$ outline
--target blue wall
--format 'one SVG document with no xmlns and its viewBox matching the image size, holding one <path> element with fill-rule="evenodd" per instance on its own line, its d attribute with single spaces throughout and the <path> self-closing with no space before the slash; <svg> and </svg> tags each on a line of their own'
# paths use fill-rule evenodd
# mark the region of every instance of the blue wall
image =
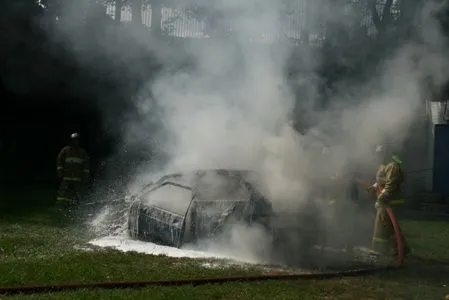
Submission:
<svg viewBox="0 0 449 300">
<path fill-rule="evenodd" d="M 444 195 L 449 196 L 449 124 L 440 124 L 435 126 L 434 153 L 434 170 L 433 174 L 434 190 L 436 192 Z"/>
</svg>

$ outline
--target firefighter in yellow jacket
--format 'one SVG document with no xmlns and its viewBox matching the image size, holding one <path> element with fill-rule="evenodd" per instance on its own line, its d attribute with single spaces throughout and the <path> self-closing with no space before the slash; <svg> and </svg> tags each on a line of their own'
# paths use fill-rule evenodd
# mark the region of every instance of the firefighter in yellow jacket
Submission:
<svg viewBox="0 0 449 300">
<path fill-rule="evenodd" d="M 376 183 L 369 188 L 371 191 L 376 192 L 377 197 L 375 205 L 376 211 L 376 216 L 372 241 L 372 251 L 377 254 L 387 254 L 394 249 L 394 231 L 393 226 L 386 212 L 385 208 L 389 207 L 394 211 L 405 203 L 404 198 L 402 193 L 401 186 L 404 180 L 404 175 L 402 167 L 402 162 L 399 156 L 391 151 L 387 145 L 378 145 L 376 151 L 382 160 L 390 160 L 380 165 L 376 174 Z M 405 255 L 410 254 L 410 248 L 403 236 Z"/>
<path fill-rule="evenodd" d="M 90 171 L 90 160 L 85 150 L 80 147 L 80 136 L 77 132 L 70 135 L 70 141 L 69 145 L 64 147 L 59 153 L 57 157 L 57 170 L 58 176 L 61 180 L 60 186 L 57 195 L 57 204 L 60 208 L 71 206 L 78 203 L 81 191 L 88 178 Z"/>
</svg>

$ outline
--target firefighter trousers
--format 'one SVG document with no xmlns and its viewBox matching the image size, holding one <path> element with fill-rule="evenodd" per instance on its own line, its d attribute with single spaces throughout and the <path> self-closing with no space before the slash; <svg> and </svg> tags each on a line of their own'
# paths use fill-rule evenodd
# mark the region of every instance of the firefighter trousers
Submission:
<svg viewBox="0 0 449 300">
<path fill-rule="evenodd" d="M 377 252 L 384 254 L 388 254 L 390 251 L 394 250 L 395 254 L 397 252 L 396 245 L 395 233 L 393 225 L 390 218 L 387 213 L 385 207 L 381 207 L 377 209 L 374 227 L 374 232 L 372 240 L 372 249 Z M 401 231 L 401 236 L 404 246 L 405 255 L 410 252 L 410 248 L 405 238 Z"/>
<path fill-rule="evenodd" d="M 57 194 L 56 208 L 58 216 L 58 222 L 66 223 L 68 220 L 73 218 L 73 214 L 76 207 L 79 204 L 82 193 L 83 187 L 82 181 L 76 180 L 65 180 L 63 179 L 58 189 Z"/>
<path fill-rule="evenodd" d="M 57 201 L 60 202 L 78 202 L 81 194 L 82 188 L 83 185 L 81 181 L 73 180 L 65 180 L 63 179 L 59 187 L 57 195 Z"/>
</svg>

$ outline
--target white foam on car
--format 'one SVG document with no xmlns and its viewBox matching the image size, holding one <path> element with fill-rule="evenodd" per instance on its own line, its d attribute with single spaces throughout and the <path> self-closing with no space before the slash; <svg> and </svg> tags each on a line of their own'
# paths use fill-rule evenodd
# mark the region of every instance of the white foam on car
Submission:
<svg viewBox="0 0 449 300">
<path fill-rule="evenodd" d="M 222 259 L 226 260 L 230 263 L 245 264 L 260 264 L 261 262 L 252 255 L 251 251 L 245 248 L 242 241 L 238 241 L 237 246 L 233 247 L 229 247 L 229 245 L 207 242 L 201 242 L 200 245 L 191 245 L 187 244 L 179 248 L 161 245 L 150 242 L 147 242 L 131 239 L 127 232 L 128 209 L 118 209 L 112 205 L 102 208 L 87 224 L 91 231 L 97 234 L 98 238 L 92 240 L 87 243 L 102 248 L 110 248 L 124 252 L 134 251 L 140 253 L 152 255 L 165 255 L 170 257 L 183 258 L 210 259 Z M 243 230 L 236 229 L 235 231 L 241 232 Z M 258 236 L 252 233 L 251 236 Z"/>
<path fill-rule="evenodd" d="M 155 243 L 132 240 L 125 236 L 108 236 L 89 241 L 89 244 L 104 248 L 110 248 L 121 251 L 126 252 L 134 251 L 140 253 L 155 255 L 165 255 L 171 257 L 182 258 L 223 259 L 239 261 L 244 262 L 240 259 L 217 253 L 205 251 L 196 250 L 187 246 L 182 248 L 178 248 L 155 244 Z"/>
</svg>

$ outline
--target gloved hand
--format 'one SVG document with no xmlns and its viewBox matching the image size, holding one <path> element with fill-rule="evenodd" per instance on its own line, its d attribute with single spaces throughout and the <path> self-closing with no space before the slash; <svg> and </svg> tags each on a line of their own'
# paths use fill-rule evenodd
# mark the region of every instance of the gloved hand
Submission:
<svg viewBox="0 0 449 300">
<path fill-rule="evenodd" d="M 377 200 L 378 202 L 382 203 L 386 203 L 388 199 L 388 195 L 389 196 L 387 192 L 383 191 L 378 195 Z"/>
<path fill-rule="evenodd" d="M 376 210 L 377 209 L 382 208 L 386 208 L 388 205 L 388 193 L 384 191 L 378 195 L 375 205 Z"/>
<path fill-rule="evenodd" d="M 367 187 L 366 190 L 367 192 L 371 193 L 375 192 L 376 188 L 375 185 L 371 185 Z"/>
</svg>

